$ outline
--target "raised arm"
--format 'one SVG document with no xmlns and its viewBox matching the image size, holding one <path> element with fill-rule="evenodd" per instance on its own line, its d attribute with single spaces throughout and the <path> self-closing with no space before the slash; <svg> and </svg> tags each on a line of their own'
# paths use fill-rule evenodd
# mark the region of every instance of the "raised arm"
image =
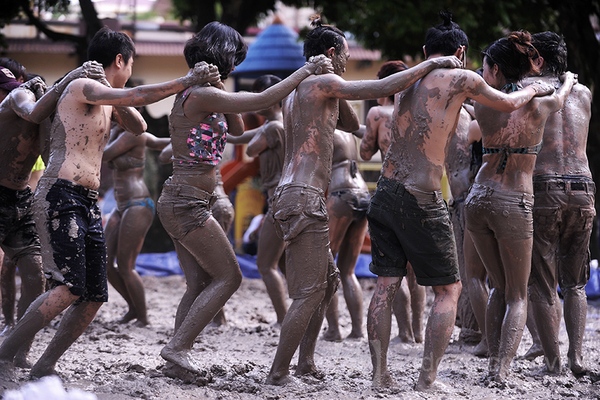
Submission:
<svg viewBox="0 0 600 400">
<path fill-rule="evenodd" d="M 533 97 L 540 96 L 545 96 L 554 92 L 554 88 L 548 84 L 541 82 L 536 82 L 520 90 L 507 94 L 497 90 L 488 85 L 483 78 L 476 73 L 471 71 L 464 71 L 468 78 L 464 82 L 467 96 L 481 104 L 499 111 L 506 112 L 511 112 L 521 107 L 530 101 Z"/>
<path fill-rule="evenodd" d="M 117 107 L 113 107 L 113 119 L 122 127 L 127 131 L 135 135 L 140 135 L 144 133 L 147 129 L 147 124 L 140 112 L 134 107 L 123 107 L 119 106 Z"/>
<path fill-rule="evenodd" d="M 326 96 L 349 100 L 373 99 L 390 96 L 404 90 L 433 70 L 439 68 L 456 68 L 462 65 L 461 61 L 455 56 L 448 56 L 429 59 L 413 67 L 391 75 L 383 79 L 373 80 L 346 81 L 337 75 L 333 75 L 327 84 L 321 85 L 321 90 Z"/>
<path fill-rule="evenodd" d="M 11 92 L 11 105 L 16 114 L 26 120 L 38 124 L 42 121 L 47 118 L 55 111 L 57 102 L 67 85 L 74 80 L 80 78 L 100 79 L 104 78 L 104 70 L 101 64 L 93 61 L 88 61 L 81 66 L 71 71 L 57 83 L 47 90 L 41 78 L 37 77 L 21 85 L 18 91 Z M 35 96 L 26 95 L 26 92 L 29 92 Z M 45 93 L 40 97 L 38 94 Z"/>
<path fill-rule="evenodd" d="M 215 84 L 220 80 L 218 71 L 215 66 L 210 66 L 204 62 L 196 64 L 194 68 L 190 69 L 187 75 L 170 81 L 155 84 L 143 85 L 132 88 L 111 88 L 104 85 L 99 82 L 87 79 L 79 79 L 74 81 L 69 85 L 74 87 L 72 92 L 77 101 L 88 104 L 133 107 L 141 106 L 153 103 L 175 94 L 190 86 L 208 83 Z"/>
<path fill-rule="evenodd" d="M 561 86 L 552 96 L 548 96 L 548 100 L 541 103 L 548 107 L 550 112 L 555 112 L 561 110 L 574 85 L 577 83 L 577 76 L 571 72 L 567 72 L 562 76 L 563 82 Z"/>
<path fill-rule="evenodd" d="M 310 61 L 300 68 L 287 78 L 259 93 L 245 92 L 230 93 L 214 87 L 204 87 L 200 90 L 196 90 L 189 96 L 187 102 L 189 107 L 197 110 L 218 112 L 223 113 L 239 113 L 267 109 L 283 99 L 287 95 L 292 92 L 301 81 L 314 73 L 332 72 L 331 60 L 324 56 L 318 56 L 312 57 Z"/>
</svg>

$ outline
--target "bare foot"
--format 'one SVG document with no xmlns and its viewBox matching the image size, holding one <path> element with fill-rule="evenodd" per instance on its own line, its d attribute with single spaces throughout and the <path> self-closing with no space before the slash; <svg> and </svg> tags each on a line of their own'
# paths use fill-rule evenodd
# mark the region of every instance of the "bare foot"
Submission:
<svg viewBox="0 0 600 400">
<path fill-rule="evenodd" d="M 133 324 L 137 327 L 145 327 L 149 325 L 149 324 L 148 320 L 145 320 L 139 319 Z"/>
<path fill-rule="evenodd" d="M 441 382 L 435 381 L 430 384 L 426 385 L 420 385 L 420 381 L 415 385 L 415 389 L 416 391 L 425 392 L 430 392 L 443 393 L 448 394 L 452 392 L 452 388 L 447 385 Z"/>
<path fill-rule="evenodd" d="M 31 368 L 30 372 L 29 377 L 31 380 L 35 380 L 46 376 L 54 375 L 58 375 L 53 366 L 41 366 L 37 364 L 36 364 Z"/>
<path fill-rule="evenodd" d="M 487 387 L 492 388 L 505 389 L 507 386 L 506 381 L 499 374 L 493 373 L 488 373 L 484 378 L 482 381 L 483 385 Z"/>
<path fill-rule="evenodd" d="M 422 333 L 418 333 L 414 335 L 414 342 L 417 343 L 423 343 L 424 339 L 424 337 Z"/>
<path fill-rule="evenodd" d="M 193 360 L 190 354 L 190 351 L 175 351 L 167 346 L 162 349 L 160 354 L 162 358 L 187 370 L 190 371 L 199 373 L 201 370 L 200 366 Z"/>
<path fill-rule="evenodd" d="M 341 334 L 340 334 L 339 330 L 335 330 L 330 328 L 328 328 L 322 337 L 323 340 L 333 342 L 341 342 L 342 340 Z"/>
<path fill-rule="evenodd" d="M 583 361 L 579 358 L 575 358 L 573 359 L 569 358 L 569 367 L 573 374 L 577 376 L 586 374 L 588 372 L 588 368 L 584 365 Z"/>
<path fill-rule="evenodd" d="M 484 337 L 474 349 L 473 354 L 478 357 L 485 358 L 489 356 L 488 349 L 487 341 Z"/>
<path fill-rule="evenodd" d="M 265 383 L 265 384 L 270 385 L 280 386 L 284 386 L 289 383 L 292 382 L 292 378 L 289 375 L 289 373 L 282 374 L 278 373 L 270 373 L 267 377 Z"/>
<path fill-rule="evenodd" d="M 388 388 L 396 386 L 395 382 L 389 373 L 389 371 L 385 371 L 384 373 L 380 374 L 373 374 L 372 385 L 373 388 Z"/>
<path fill-rule="evenodd" d="M 137 318 L 137 314 L 135 311 L 131 310 L 129 310 L 124 316 L 120 318 L 117 322 L 121 324 L 125 324 Z"/>
<path fill-rule="evenodd" d="M 32 367 L 32 366 L 31 362 L 27 359 L 27 354 L 19 351 L 15 357 L 14 362 L 15 366 L 16 366 L 20 368 L 24 368 L 28 369 Z"/>
<path fill-rule="evenodd" d="M 315 365 L 313 364 L 308 364 L 305 366 L 298 365 L 295 372 L 295 376 L 310 376 L 318 380 L 320 380 L 324 379 L 325 375 L 321 370 L 317 369 Z"/>
<path fill-rule="evenodd" d="M 365 336 L 364 335 L 362 331 L 358 332 L 352 332 L 345 338 L 350 339 L 361 339 Z"/>
<path fill-rule="evenodd" d="M 390 341 L 390 344 L 401 343 L 414 343 L 414 339 L 411 337 L 405 336 L 401 336 L 399 335 L 395 337 Z"/>
<path fill-rule="evenodd" d="M 168 377 L 175 379 L 179 379 L 186 383 L 190 384 L 194 384 L 198 386 L 205 386 L 214 381 L 211 372 L 206 370 L 198 372 L 194 372 L 190 371 L 168 361 L 167 361 L 165 366 L 162 370 L 163 374 Z"/>
<path fill-rule="evenodd" d="M 544 355 L 544 354 L 543 350 L 541 346 L 537 344 L 533 344 L 530 348 L 523 356 L 517 358 L 520 359 L 524 359 L 529 361 L 533 361 L 534 360 L 538 357 Z"/>
</svg>

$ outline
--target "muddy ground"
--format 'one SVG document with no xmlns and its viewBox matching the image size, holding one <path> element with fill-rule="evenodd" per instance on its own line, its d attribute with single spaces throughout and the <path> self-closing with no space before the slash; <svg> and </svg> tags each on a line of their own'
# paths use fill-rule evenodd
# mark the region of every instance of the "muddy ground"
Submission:
<svg viewBox="0 0 600 400">
<path fill-rule="evenodd" d="M 412 390 L 418 374 L 423 348 L 422 344 L 403 344 L 396 341 L 390 345 L 388 358 L 391 372 L 399 386 L 393 389 L 375 390 L 371 388 L 371 367 L 367 339 L 333 342 L 319 341 L 316 353 L 317 366 L 325 372 L 324 380 L 295 379 L 289 386 L 277 387 L 263 384 L 278 344 L 279 329 L 274 326 L 275 316 L 261 280 L 245 278 L 241 287 L 226 305 L 227 327 L 207 327 L 196 340 L 193 351 L 206 370 L 203 375 L 182 379 L 165 376 L 164 362 L 158 354 L 172 333 L 176 307 L 184 289 L 183 276 L 165 277 L 144 277 L 151 325 L 146 327 L 137 327 L 132 323 L 124 325 L 115 322 L 125 311 L 125 301 L 111 288 L 109 303 L 103 306 L 85 334 L 77 341 L 58 363 L 57 370 L 67 390 L 76 388 L 95 394 L 98 399 L 110 400 L 133 399 L 410 399 L 505 399 L 600 398 L 600 383 L 598 374 L 576 378 L 569 372 L 558 376 L 541 376 L 542 358 L 533 361 L 517 360 L 513 363 L 509 387 L 505 389 L 489 388 L 480 383 L 487 370 L 487 361 L 471 355 L 474 346 L 457 342 L 459 328 L 455 329 L 452 341 L 441 364 L 438 379 L 447 386 L 448 393 L 419 393 Z M 587 363 L 597 372 L 600 367 L 600 300 L 589 303 L 584 351 Z M 33 362 L 41 353 L 55 331 L 58 319 L 37 335 L 30 357 Z M 18 369 L 13 380 L 0 379 L 0 392 L 10 389 L 19 389 L 28 382 L 28 370 Z M 373 279 L 361 279 L 365 294 L 365 310 L 374 289 Z M 342 334 L 350 333 L 350 321 L 347 311 L 341 308 Z M 525 332 L 518 354 L 524 354 L 531 344 L 531 337 Z M 560 337 L 562 354 L 566 354 L 567 342 L 563 324 Z M 433 295 L 428 292 L 429 303 Z"/>
</svg>

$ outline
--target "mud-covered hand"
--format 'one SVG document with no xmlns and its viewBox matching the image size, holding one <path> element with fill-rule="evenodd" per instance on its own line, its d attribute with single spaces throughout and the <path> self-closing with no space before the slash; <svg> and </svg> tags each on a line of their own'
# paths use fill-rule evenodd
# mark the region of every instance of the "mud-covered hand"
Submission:
<svg viewBox="0 0 600 400">
<path fill-rule="evenodd" d="M 306 65 L 313 68 L 312 71 L 315 75 L 325 74 L 334 72 L 333 66 L 330 59 L 324 55 L 311 56 L 306 64 Z"/>
<path fill-rule="evenodd" d="M 35 96 L 36 100 L 38 100 L 43 96 L 47 89 L 47 85 L 46 84 L 41 77 L 37 76 L 20 85 L 20 88 L 26 89 L 32 92 Z"/>
<path fill-rule="evenodd" d="M 193 68 L 189 70 L 188 74 L 183 78 L 182 83 L 187 87 L 195 85 L 201 85 L 207 83 L 213 84 L 220 80 L 220 75 L 218 70 L 215 66 L 207 64 L 206 62 L 200 62 L 195 64 Z"/>
<path fill-rule="evenodd" d="M 434 62 L 437 66 L 437 68 L 461 68 L 463 64 L 461 60 L 455 56 L 446 56 L 442 57 L 438 57 L 429 59 Z"/>
<path fill-rule="evenodd" d="M 549 95 L 554 93 L 555 89 L 554 86 L 547 82 L 546 82 L 539 80 L 534 82 L 528 86 L 533 88 L 536 94 L 535 96 L 537 97 Z"/>
</svg>

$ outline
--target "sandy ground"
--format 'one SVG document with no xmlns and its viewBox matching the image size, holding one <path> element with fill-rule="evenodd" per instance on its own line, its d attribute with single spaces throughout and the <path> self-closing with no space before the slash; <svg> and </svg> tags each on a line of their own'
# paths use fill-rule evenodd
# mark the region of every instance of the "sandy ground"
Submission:
<svg viewBox="0 0 600 400">
<path fill-rule="evenodd" d="M 503 390 L 483 386 L 480 382 L 487 370 L 487 360 L 472 356 L 473 346 L 456 342 L 459 331 L 457 327 L 440 368 L 438 380 L 447 386 L 448 393 L 420 393 L 412 390 L 418 374 L 423 348 L 421 344 L 391 343 L 388 357 L 390 370 L 399 387 L 393 389 L 375 390 L 371 388 L 371 365 L 366 338 L 335 343 L 320 340 L 317 346 L 316 365 L 326 373 L 323 380 L 296 379 L 286 387 L 277 387 L 264 384 L 279 339 L 279 330 L 274 326 L 275 316 L 261 280 L 244 279 L 241 287 L 226 305 L 228 325 L 224 327 L 208 327 L 196 340 L 193 351 L 206 370 L 205 374 L 183 380 L 164 376 L 164 362 L 158 353 L 172 333 L 175 310 L 185 286 L 182 276 L 171 276 L 166 278 L 144 277 L 151 325 L 143 328 L 131 324 L 123 325 L 114 322 L 125 312 L 125 303 L 111 287 L 111 300 L 100 309 L 99 313 L 86 332 L 59 361 L 57 369 L 67 390 L 77 388 L 94 394 L 100 399 L 110 400 L 131 399 L 428 399 L 495 399 L 506 398 L 549 399 L 573 397 L 580 398 L 600 398 L 600 382 L 597 374 L 576 379 L 570 372 L 559 376 L 541 376 L 542 359 L 530 361 L 516 360 L 513 364 L 509 388 Z M 587 363 L 597 372 L 600 360 L 600 302 L 590 302 L 584 348 Z M 41 353 L 55 331 L 58 319 L 37 335 L 30 357 L 33 362 Z M 0 394 L 7 389 L 17 389 L 28 383 L 28 370 L 17 369 L 14 380 L 0 379 Z M 372 294 L 375 281 L 364 278 L 361 283 L 365 291 L 365 310 Z M 351 331 L 348 312 L 342 309 L 341 325 L 343 335 Z M 524 354 L 532 342 L 525 332 L 518 354 Z M 563 324 L 560 340 L 562 353 L 567 354 L 566 337 Z M 346 304 L 341 297 L 340 305 Z"/>
</svg>

